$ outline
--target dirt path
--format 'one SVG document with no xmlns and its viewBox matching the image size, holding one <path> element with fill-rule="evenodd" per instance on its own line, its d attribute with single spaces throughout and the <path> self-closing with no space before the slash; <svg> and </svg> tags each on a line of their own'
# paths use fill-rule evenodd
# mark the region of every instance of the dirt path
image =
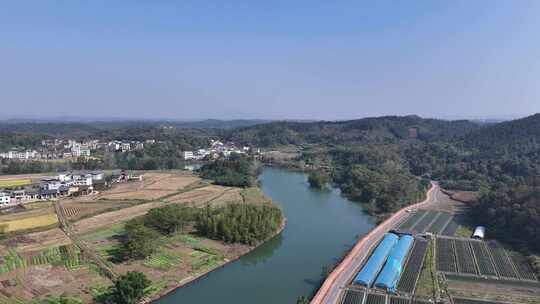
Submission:
<svg viewBox="0 0 540 304">
<path fill-rule="evenodd" d="M 82 241 L 76 235 L 73 231 L 70 225 L 61 203 L 58 200 L 54 205 L 57 216 L 60 223 L 60 227 L 66 235 L 81 251 L 85 256 L 91 260 L 111 279 L 117 278 L 118 274 L 112 268 L 108 266 L 106 262 L 95 252 Z"/>
</svg>

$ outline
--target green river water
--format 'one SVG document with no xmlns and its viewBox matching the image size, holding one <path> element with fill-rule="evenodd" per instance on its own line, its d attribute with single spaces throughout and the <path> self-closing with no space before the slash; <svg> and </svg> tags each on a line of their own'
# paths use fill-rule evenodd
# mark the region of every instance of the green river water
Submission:
<svg viewBox="0 0 540 304">
<path fill-rule="evenodd" d="M 374 225 L 374 219 L 363 212 L 363 208 L 360 204 L 352 202 L 341 196 L 338 189 L 320 191 L 308 188 L 305 174 L 274 168 L 265 168 L 260 177 L 263 192 L 282 207 L 288 222 L 283 233 L 234 262 L 185 287 L 178 289 L 155 302 L 161 304 L 213 304 L 217 303 L 236 304 L 293 304 L 300 295 L 311 295 L 317 290 L 322 278 L 323 266 L 332 264 L 355 243 L 357 237 L 366 234 Z"/>
</svg>

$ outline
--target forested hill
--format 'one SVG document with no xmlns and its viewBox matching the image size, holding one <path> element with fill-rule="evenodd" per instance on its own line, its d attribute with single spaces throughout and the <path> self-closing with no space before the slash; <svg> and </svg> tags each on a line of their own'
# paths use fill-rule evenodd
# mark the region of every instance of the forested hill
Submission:
<svg viewBox="0 0 540 304">
<path fill-rule="evenodd" d="M 408 139 L 431 140 L 449 139 L 464 135 L 468 132 L 482 128 L 481 124 L 465 120 L 451 121 L 432 119 L 425 119 L 412 115 L 410 116 L 390 116 L 344 121 L 325 121 L 304 123 L 300 122 L 276 122 L 232 130 L 228 135 L 231 140 L 263 147 L 271 147 L 289 144 L 303 144 L 307 143 L 322 144 L 381 143 L 389 143 Z"/>
<path fill-rule="evenodd" d="M 200 131 L 207 130 L 203 133 L 214 132 L 218 132 L 221 130 L 245 127 L 264 124 L 271 121 L 265 120 L 228 120 L 206 119 L 207 120 L 187 121 L 155 120 L 123 120 L 101 121 L 87 121 L 83 122 L 67 121 L 26 121 L 10 120 L 0 121 L 0 133 L 34 134 L 39 134 L 45 136 L 66 137 L 77 138 L 102 135 L 106 133 L 116 133 L 115 136 L 124 133 L 134 133 L 133 130 L 150 129 L 176 129 L 182 132 L 191 133 L 196 129 Z"/>
<path fill-rule="evenodd" d="M 488 150 L 489 152 L 509 150 L 517 152 L 533 152 L 538 150 L 540 145 L 540 114 L 536 114 L 524 118 L 495 124 L 488 127 L 472 131 L 465 135 L 463 141 L 467 147 Z"/>
<path fill-rule="evenodd" d="M 540 113 L 521 119 L 503 122 L 484 124 L 467 121 L 446 121 L 409 116 L 401 117 L 393 116 L 334 122 L 312 122 L 308 123 L 278 122 L 238 129 L 228 133 L 229 139 L 257 146 L 273 148 L 289 144 L 303 146 L 302 152 L 294 164 L 305 168 L 328 171 L 334 183 L 342 189 L 343 193 L 351 198 L 365 203 L 370 211 L 376 214 L 391 212 L 418 199 L 425 188 L 426 181 L 417 177 L 427 176 L 440 181 L 443 186 L 450 189 L 481 191 L 481 199 L 472 205 L 471 215 L 476 223 L 488 226 L 492 236 L 517 244 L 517 248 L 540 251 L 540 164 Z"/>
</svg>

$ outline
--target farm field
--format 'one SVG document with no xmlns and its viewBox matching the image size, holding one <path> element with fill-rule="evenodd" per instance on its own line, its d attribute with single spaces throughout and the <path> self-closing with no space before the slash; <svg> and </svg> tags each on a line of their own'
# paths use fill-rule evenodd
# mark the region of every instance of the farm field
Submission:
<svg viewBox="0 0 540 304">
<path fill-rule="evenodd" d="M 160 238 L 157 251 L 146 259 L 125 261 L 119 261 L 117 255 L 121 250 L 121 244 L 119 240 L 124 232 L 123 222 L 80 235 L 81 239 L 91 248 L 105 259 L 119 273 L 136 270 L 144 272 L 153 283 L 153 289 L 156 293 L 165 288 L 173 286 L 178 282 L 201 274 L 213 269 L 238 256 L 247 252 L 250 247 L 245 245 L 233 244 L 225 244 L 219 241 L 211 240 L 187 233 L 179 234 Z"/>
<path fill-rule="evenodd" d="M 347 290 L 347 291 L 344 297 L 343 298 L 342 304 L 362 304 L 364 297 L 364 293 L 363 291 L 351 290 Z"/>
<path fill-rule="evenodd" d="M 501 284 L 494 279 L 485 279 L 478 277 L 463 277 L 447 276 L 447 282 L 448 290 L 453 298 L 467 298 L 487 301 L 490 302 L 497 302 L 519 304 L 540 304 L 540 285 L 523 281 L 508 281 Z"/>
<path fill-rule="evenodd" d="M 98 200 L 102 199 L 109 200 L 136 200 L 143 201 L 156 200 L 168 195 L 170 195 L 182 190 L 191 184 L 198 182 L 201 179 L 189 173 L 163 172 L 149 172 L 144 174 L 144 179 L 140 182 L 133 182 L 123 183 L 115 186 L 113 189 L 105 191 L 93 197 L 94 200 Z"/>
<path fill-rule="evenodd" d="M 437 268 L 444 273 L 447 288 L 451 295 L 458 297 L 480 299 L 484 299 L 490 302 L 494 302 L 535 304 L 540 303 L 540 282 L 537 281 L 534 273 L 524 256 L 518 253 L 508 251 L 497 242 L 492 240 L 486 241 L 463 239 L 437 238 Z M 455 255 L 459 260 L 454 260 Z"/>
<path fill-rule="evenodd" d="M 405 230 L 412 229 L 414 225 L 426 215 L 427 211 L 423 210 L 419 210 L 416 212 L 406 220 L 399 226 L 399 229 Z"/>
<path fill-rule="evenodd" d="M 44 202 L 34 203 L 25 210 L 23 207 L 22 211 L 13 213 L 0 215 L 0 225 L 4 226 L 5 232 L 15 232 L 25 230 L 31 230 L 42 228 L 50 228 L 58 223 L 57 217 L 53 207 L 50 203 Z"/>
<path fill-rule="evenodd" d="M 454 243 L 455 252 L 457 259 L 457 267 L 459 272 L 461 273 L 474 274 L 478 274 L 475 264 L 474 257 L 468 242 L 464 240 L 455 240 Z"/>
<path fill-rule="evenodd" d="M 481 241 L 476 242 L 472 241 L 474 242 L 470 242 L 472 248 L 478 264 L 480 274 L 486 276 L 497 276 L 494 265 L 492 264 L 489 252 L 484 242 L 479 242 Z"/>
<path fill-rule="evenodd" d="M 249 251 L 251 246 L 235 244 L 229 244 L 196 236 L 187 231 L 181 234 L 159 238 L 159 249 L 147 259 L 122 262 L 118 259 L 120 240 L 124 232 L 124 223 L 128 220 L 146 214 L 150 209 L 173 204 L 183 204 L 191 206 L 222 206 L 229 202 L 243 202 L 256 204 L 271 202 L 258 188 L 243 189 L 213 185 L 190 173 L 172 172 L 146 172 L 142 181 L 123 183 L 94 195 L 60 199 L 56 203 L 67 219 L 77 240 L 105 259 L 108 265 L 120 274 L 135 270 L 144 272 L 152 282 L 150 296 L 178 283 L 195 278 Z M 38 202 L 25 205 L 20 212 L 0 215 L 0 222 L 10 231 L 37 230 L 31 233 L 9 234 L 0 243 L 0 303 L 26 303 L 29 299 L 43 298 L 49 295 L 60 295 L 64 293 L 77 296 L 85 303 L 91 302 L 93 296 L 104 291 L 112 283 L 81 251 L 60 228 L 50 228 L 59 224 L 53 202 Z M 39 231 L 40 227 L 48 229 Z"/>
<path fill-rule="evenodd" d="M 409 258 L 399 281 L 398 286 L 398 290 L 405 293 L 412 294 L 415 288 L 420 272 L 422 268 L 424 257 L 427 251 L 428 244 L 429 242 L 425 240 L 417 239 L 411 252 Z"/>
<path fill-rule="evenodd" d="M 32 184 L 32 180 L 30 179 L 0 179 L 0 189 L 5 188 L 21 187 L 24 186 Z"/>
<path fill-rule="evenodd" d="M 444 229 L 440 234 L 446 236 L 454 236 L 456 232 L 459 227 L 459 225 L 453 218 L 447 225 Z"/>
<path fill-rule="evenodd" d="M 386 300 L 386 295 L 377 294 L 373 294 L 371 293 L 367 295 L 365 303 L 368 304 L 385 304 Z"/>
<path fill-rule="evenodd" d="M 43 242 L 37 246 L 22 246 L 14 248 L 5 248 L 1 250 L 0 283 L 3 288 L 0 294 L 0 303 L 14 303 L 21 302 L 21 303 L 48 295 L 59 295 L 66 292 L 81 294 L 81 299 L 89 301 L 91 299 L 90 295 L 84 293 L 85 287 L 83 282 L 89 282 L 93 284 L 105 284 L 107 280 L 99 275 L 96 268 L 85 259 L 78 248 L 67 240 L 62 240 L 64 244 L 49 245 Z"/>
<path fill-rule="evenodd" d="M 427 250 L 419 277 L 416 286 L 415 295 L 420 296 L 431 298 L 434 294 L 437 287 L 434 279 L 435 271 L 435 257 L 434 246 L 433 242 L 429 242 Z"/>
<path fill-rule="evenodd" d="M 489 277 L 502 280 L 516 280 L 538 282 L 534 272 L 524 256 L 516 252 L 512 252 L 508 251 L 497 242 L 493 240 L 484 241 L 465 239 L 437 238 L 437 270 L 448 273 L 458 273 L 476 276 Z"/>
<path fill-rule="evenodd" d="M 406 298 L 396 297 L 390 297 L 389 300 L 389 304 L 408 304 L 410 303 L 410 299 Z"/>
<path fill-rule="evenodd" d="M 436 221 L 432 223 L 432 225 L 425 231 L 435 234 L 441 234 L 444 229 L 449 222 L 453 217 L 453 215 L 449 213 L 445 212 L 441 212 L 440 216 L 438 217 Z"/>
<path fill-rule="evenodd" d="M 436 255 L 437 261 L 437 270 L 447 272 L 457 272 L 457 270 L 454 252 L 454 241 L 451 239 L 441 238 L 437 238 L 437 251 Z"/>
<path fill-rule="evenodd" d="M 427 213 L 419 222 L 411 228 L 419 233 L 422 233 L 426 231 L 434 220 L 436 220 L 440 214 L 440 212 L 432 211 L 431 210 L 427 212 Z"/>
</svg>

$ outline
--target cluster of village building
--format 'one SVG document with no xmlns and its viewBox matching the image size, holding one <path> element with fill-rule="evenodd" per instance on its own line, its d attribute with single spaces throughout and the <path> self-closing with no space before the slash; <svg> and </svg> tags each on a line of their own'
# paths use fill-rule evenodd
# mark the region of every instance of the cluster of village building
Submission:
<svg viewBox="0 0 540 304">
<path fill-rule="evenodd" d="M 114 183 L 119 183 L 134 180 L 142 180 L 142 175 L 130 174 L 122 170 L 117 170 L 112 172 L 111 178 L 105 178 L 104 171 L 75 171 L 59 173 L 57 175 L 40 179 L 40 183 L 24 189 L 13 190 L 0 192 L 0 208 L 10 207 L 27 202 L 42 200 L 47 200 L 61 197 L 87 195 L 108 188 Z"/>
<path fill-rule="evenodd" d="M 9 159 L 25 160 L 54 159 L 62 159 L 77 158 L 82 156 L 86 157 L 90 157 L 94 152 L 99 150 L 111 152 L 125 152 L 133 150 L 142 150 L 145 144 L 154 144 L 156 140 L 147 140 L 143 142 L 139 141 L 117 140 L 106 142 L 101 142 L 98 140 L 88 140 L 81 142 L 69 139 L 65 140 L 59 139 L 50 139 L 46 140 L 42 140 L 40 150 L 23 150 L 16 149 L 6 152 L 0 153 L 0 158 Z"/>
<path fill-rule="evenodd" d="M 207 149 L 199 149 L 195 151 L 183 151 L 182 156 L 184 160 L 199 160 L 216 159 L 221 156 L 229 157 L 231 153 L 245 154 L 251 152 L 251 148 L 247 146 L 241 147 L 243 148 L 238 148 L 234 143 L 230 142 L 224 143 L 218 140 L 210 140 L 210 147 Z"/>
</svg>

